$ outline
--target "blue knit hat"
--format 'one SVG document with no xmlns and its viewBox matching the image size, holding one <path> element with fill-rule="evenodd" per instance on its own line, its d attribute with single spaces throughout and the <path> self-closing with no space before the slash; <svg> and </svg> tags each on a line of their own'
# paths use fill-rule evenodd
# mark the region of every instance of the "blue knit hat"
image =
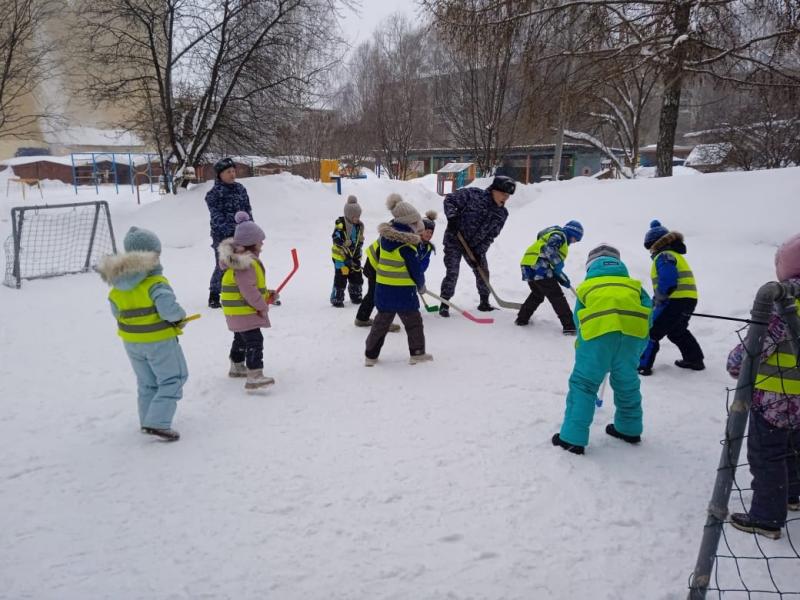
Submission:
<svg viewBox="0 0 800 600">
<path fill-rule="evenodd" d="M 161 243 L 156 234 L 149 230 L 131 226 L 124 238 L 123 244 L 125 252 L 140 251 L 148 251 L 160 254 L 161 250 Z"/>
<path fill-rule="evenodd" d="M 582 238 L 584 234 L 584 229 L 580 222 L 574 220 L 570 220 L 564 225 L 563 229 L 567 236 L 573 238 L 579 242 Z"/>
<path fill-rule="evenodd" d="M 652 245 L 662 237 L 668 234 L 669 230 L 665 227 L 657 220 L 652 220 L 650 223 L 650 228 L 645 235 L 644 244 L 645 249 L 650 249 Z"/>
</svg>

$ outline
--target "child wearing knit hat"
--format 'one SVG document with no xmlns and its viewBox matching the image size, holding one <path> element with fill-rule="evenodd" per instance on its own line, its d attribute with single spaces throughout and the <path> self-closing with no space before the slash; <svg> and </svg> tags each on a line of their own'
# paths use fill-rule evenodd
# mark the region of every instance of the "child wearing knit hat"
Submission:
<svg viewBox="0 0 800 600">
<path fill-rule="evenodd" d="M 418 247 L 421 241 L 420 234 L 425 228 L 422 218 L 417 210 L 397 194 L 391 194 L 387 200 L 387 206 L 394 217 L 390 223 L 383 223 L 378 227 L 380 251 L 376 269 L 375 305 L 378 311 L 365 344 L 365 365 L 371 367 L 377 363 L 386 335 L 395 316 L 399 316 L 406 330 L 410 355 L 409 364 L 415 364 L 432 360 L 432 356 L 426 353 L 423 323 L 419 310 L 419 292 L 425 291 L 425 279 L 418 252 Z"/>
<path fill-rule="evenodd" d="M 344 307 L 344 301 L 345 291 L 348 291 L 350 299 L 353 304 L 361 304 L 362 298 L 363 279 L 361 264 L 361 256 L 364 237 L 364 224 L 360 221 L 361 209 L 355 196 L 349 195 L 343 210 L 343 215 L 336 220 L 332 238 L 332 260 L 334 267 L 334 280 L 330 298 L 331 305 L 338 308 Z"/>
<path fill-rule="evenodd" d="M 521 326 L 526 326 L 535 312 L 546 298 L 552 306 L 562 326 L 562 332 L 566 335 L 575 335 L 576 331 L 571 310 L 561 287 L 569 289 L 571 285 L 570 279 L 563 270 L 564 263 L 568 255 L 570 245 L 581 241 L 584 234 L 583 226 L 577 220 L 570 220 L 563 227 L 551 226 L 539 232 L 536 241 L 526 249 L 520 263 L 522 278 L 528 285 L 530 293 L 520 308 L 514 324 Z"/>
<path fill-rule="evenodd" d="M 614 421 L 606 426 L 606 434 L 631 444 L 640 443 L 643 426 L 639 375 L 637 369 L 639 357 L 647 341 L 652 302 L 639 281 L 631 278 L 618 250 L 611 245 L 601 244 L 590 251 L 586 263 L 586 278 L 577 288 L 575 309 L 577 332 L 574 367 L 570 377 L 564 418 L 560 431 L 551 438 L 552 444 L 575 454 L 582 454 L 589 441 L 590 428 L 594 415 L 598 390 L 608 375 L 614 392 Z"/>
<path fill-rule="evenodd" d="M 263 375 L 263 336 L 261 329 L 271 327 L 268 315 L 269 305 L 277 300 L 278 295 L 267 287 L 264 263 L 259 259 L 266 233 L 242 210 L 235 215 L 236 227 L 233 237 L 222 241 L 219 246 L 220 268 L 224 270 L 222 278 L 221 297 L 222 308 L 229 330 L 235 334 L 229 354 L 230 363 L 229 376 L 246 378 L 245 390 L 254 390 L 274 384 L 274 378 Z"/>
<path fill-rule="evenodd" d="M 683 235 L 676 231 L 670 231 L 657 220 L 652 220 L 644 239 L 644 248 L 650 251 L 652 262 L 651 275 L 654 291 L 654 316 L 648 345 L 641 357 L 639 367 L 639 374 L 646 376 L 651 375 L 654 362 L 660 347 L 660 340 L 666 337 L 679 348 L 682 358 L 675 361 L 675 365 L 681 368 L 700 371 L 704 369 L 704 355 L 699 344 L 688 328 L 689 322 L 698 302 L 698 293 L 694 276 L 689 264 L 684 256 L 687 251 Z"/>
<path fill-rule="evenodd" d="M 731 514 L 731 524 L 736 528 L 749 533 L 756 533 L 772 539 L 780 539 L 782 527 L 786 524 L 788 511 L 800 511 L 800 384 L 796 357 L 788 347 L 793 334 L 781 314 L 784 308 L 775 303 L 770 316 L 761 354 L 755 358 L 759 363 L 752 390 L 747 441 L 747 455 L 752 478 L 752 500 L 748 512 Z M 779 247 L 774 258 L 777 280 L 800 286 L 800 234 L 792 237 Z M 740 342 L 729 354 L 726 370 L 735 378 L 739 376 L 746 350 Z M 795 305 L 800 315 L 800 302 L 796 301 Z"/>
<path fill-rule="evenodd" d="M 131 227 L 124 238 L 124 253 L 103 257 L 97 269 L 104 281 L 112 285 L 109 297 L 112 313 L 118 322 L 118 334 L 121 338 L 137 379 L 139 416 L 141 431 L 169 442 L 177 441 L 181 435 L 172 428 L 172 421 L 188 375 L 187 365 L 177 337 L 181 333 L 182 321 L 187 315 L 178 302 L 160 263 L 161 243 L 155 233 L 138 227 Z"/>
</svg>

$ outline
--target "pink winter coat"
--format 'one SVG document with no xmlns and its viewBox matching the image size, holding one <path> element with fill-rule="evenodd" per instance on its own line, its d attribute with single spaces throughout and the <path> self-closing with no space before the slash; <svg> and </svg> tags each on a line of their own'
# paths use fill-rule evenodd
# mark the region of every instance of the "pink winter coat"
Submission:
<svg viewBox="0 0 800 600">
<path fill-rule="evenodd" d="M 269 306 L 258 289 L 257 282 L 257 274 L 251 262 L 255 259 L 263 266 L 258 257 L 249 252 L 236 252 L 236 247 L 231 237 L 222 241 L 218 248 L 219 264 L 221 269 L 227 270 L 232 267 L 238 288 L 245 301 L 258 312 L 254 314 L 242 315 L 225 315 L 229 331 L 240 332 L 261 328 L 267 328 L 271 327 L 268 315 Z"/>
</svg>

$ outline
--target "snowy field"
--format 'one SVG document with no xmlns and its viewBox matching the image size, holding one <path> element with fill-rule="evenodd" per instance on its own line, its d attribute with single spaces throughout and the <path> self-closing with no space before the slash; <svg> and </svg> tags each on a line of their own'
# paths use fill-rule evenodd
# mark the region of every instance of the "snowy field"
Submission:
<svg viewBox="0 0 800 600">
<path fill-rule="evenodd" d="M 131 194 L 104 190 L 100 197 L 110 202 L 118 243 L 132 223 L 158 232 L 164 247 L 162 262 L 183 307 L 204 317 L 188 326 L 181 340 L 191 373 L 174 423 L 183 439 L 169 446 L 138 433 L 134 377 L 107 306 L 107 288 L 95 273 L 24 282 L 21 291 L 0 286 L 0 439 L 0 599 L 450 599 L 683 599 L 698 547 L 719 455 L 725 412 L 725 355 L 737 341 L 735 324 L 696 318 L 691 325 L 707 356 L 705 372 L 685 372 L 672 365 L 678 351 L 665 342 L 652 377 L 643 379 L 645 429 L 640 447 L 628 446 L 602 433 L 613 412 L 610 389 L 596 417 L 587 454 L 581 458 L 552 447 L 550 438 L 560 425 L 574 352 L 548 303 L 539 308 L 532 327 L 515 327 L 513 311 L 495 311 L 492 326 L 422 314 L 432 363 L 408 366 L 405 334 L 390 334 L 377 368 L 363 368 L 363 345 L 368 330 L 353 327 L 355 308 L 333 309 L 328 300 L 332 278 L 329 235 L 345 201 L 332 188 L 285 174 L 241 180 L 249 192 L 256 221 L 268 233 L 264 252 L 268 281 L 275 286 L 290 268 L 290 248 L 298 248 L 301 268 L 282 294 L 283 305 L 270 311 L 273 328 L 265 332 L 265 372 L 278 381 L 265 395 L 246 395 L 241 381 L 226 378 L 230 335 L 221 313 L 205 307 L 212 264 L 204 185 L 175 197 L 146 196 L 139 207 Z M 508 205 L 511 217 L 487 257 L 498 294 L 522 302 L 528 290 L 519 275 L 518 260 L 541 228 L 578 218 L 586 229 L 585 239 L 571 249 L 565 270 L 577 285 L 588 250 L 601 241 L 617 245 L 633 276 L 649 284 L 649 258 L 641 243 L 651 218 L 684 233 L 700 291 L 699 312 L 746 317 L 758 286 L 774 278 L 773 255 L 778 243 L 798 230 L 797 209 L 800 169 L 624 181 L 577 180 L 520 187 Z M 390 217 L 383 200 L 398 191 L 421 211 L 442 206 L 430 182 L 344 181 L 345 192 L 358 194 L 370 243 L 378 223 Z M 473 277 L 464 266 L 454 301 L 473 310 L 478 301 Z M 10 235 L 9 208 L 23 202 L 18 194 L 0 198 L 0 238 Z M 800 539 L 800 524 L 793 522 L 788 536 L 767 546 L 768 551 L 791 556 L 790 539 Z M 45 185 L 47 203 L 75 201 L 71 187 Z M 439 254 L 428 272 L 428 287 L 437 292 L 444 272 Z M 783 573 L 783 589 L 800 590 L 800 564 Z M 726 530 L 745 553 L 757 552 L 751 536 Z M 445 221 L 441 214 L 433 243 L 441 242 Z M 80 192 L 79 200 L 96 200 L 94 189 Z"/>
</svg>

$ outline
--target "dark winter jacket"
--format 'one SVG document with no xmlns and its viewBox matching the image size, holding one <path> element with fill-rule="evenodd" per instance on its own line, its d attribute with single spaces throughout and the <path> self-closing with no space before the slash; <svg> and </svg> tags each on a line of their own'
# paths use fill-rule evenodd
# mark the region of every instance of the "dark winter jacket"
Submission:
<svg viewBox="0 0 800 600">
<path fill-rule="evenodd" d="M 427 271 L 430 263 L 431 257 L 436 251 L 435 246 L 430 242 L 421 241 L 418 247 L 418 252 L 420 263 L 420 268 L 423 273 Z"/>
<path fill-rule="evenodd" d="M 381 251 L 392 251 L 405 244 L 409 244 L 413 247 L 400 247 L 400 253 L 404 260 L 410 276 L 417 285 L 411 286 L 390 286 L 377 283 L 375 289 L 375 306 L 379 312 L 407 312 L 419 310 L 419 299 L 417 290 L 423 287 L 425 283 L 424 273 L 421 268 L 417 247 L 420 242 L 420 238 L 408 225 L 392 222 L 379 225 Z"/>
<path fill-rule="evenodd" d="M 226 184 L 218 179 L 206 195 L 205 200 L 210 213 L 210 231 L 213 242 L 218 245 L 222 240 L 234 236 L 236 224 L 233 216 L 239 211 L 246 211 L 252 220 L 252 211 L 248 195 L 244 186 L 237 182 Z"/>
<path fill-rule="evenodd" d="M 445 243 L 455 243 L 460 245 L 455 236 L 455 232 L 461 232 L 467 243 L 475 254 L 479 257 L 485 255 L 494 240 L 502 229 L 508 216 L 507 208 L 498 206 L 492 198 L 491 191 L 473 187 L 466 187 L 447 195 L 444 200 L 444 211 L 448 221 Z"/>
<path fill-rule="evenodd" d="M 800 395 L 778 393 L 754 388 L 752 396 L 751 411 L 759 413 L 771 426 L 783 429 L 800 430 Z M 778 348 L 778 344 L 790 339 L 791 335 L 786 323 L 781 317 L 775 305 L 769 320 L 768 331 L 764 337 L 760 362 L 766 361 Z M 744 345 L 740 342 L 730 353 L 727 360 L 727 370 L 731 376 L 738 378 L 745 353 Z M 796 284 L 800 284 L 800 279 L 789 279 Z"/>
<path fill-rule="evenodd" d="M 344 256 L 350 258 L 356 267 L 360 265 L 362 257 L 362 249 L 364 241 L 364 225 L 362 221 L 357 224 L 350 223 L 344 216 L 337 218 L 332 236 L 332 240 L 334 245 L 340 248 L 340 253 Z M 338 269 L 345 266 L 345 262 L 334 260 L 335 266 Z M 347 265 L 352 268 L 353 264 Z"/>
</svg>

